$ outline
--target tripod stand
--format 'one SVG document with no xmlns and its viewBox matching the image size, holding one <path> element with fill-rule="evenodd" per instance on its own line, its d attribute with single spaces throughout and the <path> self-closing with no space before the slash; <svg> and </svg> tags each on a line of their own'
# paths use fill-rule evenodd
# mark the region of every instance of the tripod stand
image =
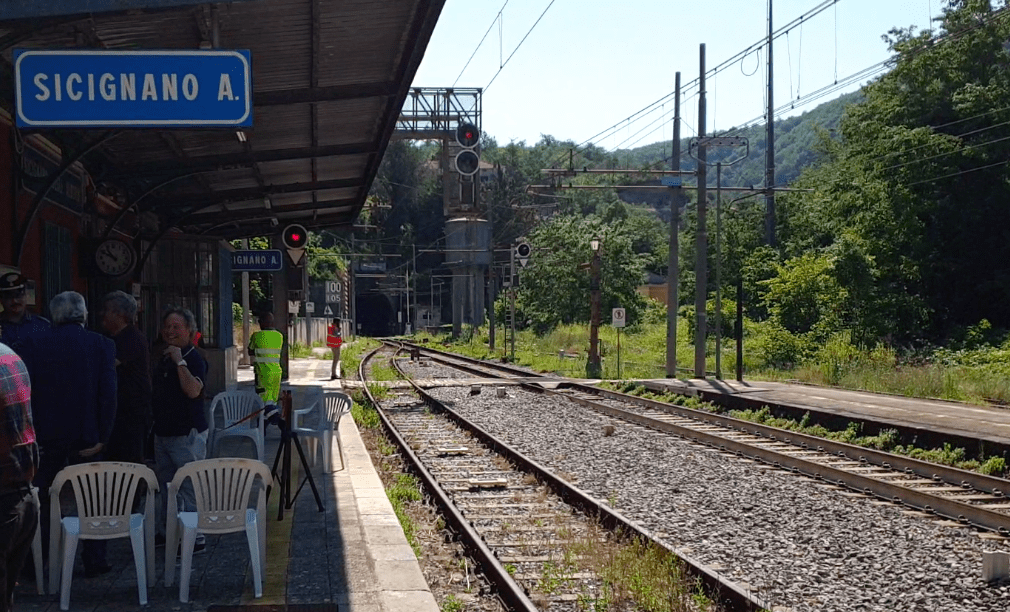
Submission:
<svg viewBox="0 0 1010 612">
<path fill-rule="evenodd" d="M 278 520 L 283 520 L 285 510 L 293 508 L 293 504 L 306 482 L 310 484 L 319 512 L 324 512 L 325 510 L 298 437 L 297 432 L 291 430 L 292 403 L 291 392 L 286 390 L 282 394 L 280 398 L 283 412 L 283 416 L 277 424 L 281 431 L 281 441 L 271 470 L 280 487 L 281 498 L 278 505 Z M 291 457 L 291 450 L 292 442 L 297 451 L 305 477 L 292 496 Z M 278 463 L 281 467 L 282 472 L 278 473 Z"/>
</svg>

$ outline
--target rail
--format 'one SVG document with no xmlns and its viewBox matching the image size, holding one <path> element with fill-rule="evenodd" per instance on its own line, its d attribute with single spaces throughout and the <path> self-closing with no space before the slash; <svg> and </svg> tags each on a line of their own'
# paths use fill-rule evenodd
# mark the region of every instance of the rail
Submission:
<svg viewBox="0 0 1010 612">
<path fill-rule="evenodd" d="M 1010 533 L 1010 480 L 999 478 L 746 421 L 555 378 L 542 377 L 558 390 L 544 389 L 542 384 L 523 385 L 548 393 L 559 394 L 588 407 L 624 420 L 670 433 L 723 450 L 752 458 L 884 499 L 1006 535 Z M 482 362 L 455 354 L 436 358 L 449 365 L 485 374 L 490 370 L 529 377 L 530 373 L 502 364 Z M 700 424 L 702 428 L 655 418 L 607 405 L 584 396 L 573 396 L 572 391 L 645 407 Z M 747 441 L 733 439 L 741 434 L 751 435 L 755 439 Z M 823 455 L 834 456 L 837 465 L 830 465 Z M 422 346 L 422 351 L 437 355 L 442 352 Z M 813 461 L 814 454 L 821 454 L 820 461 Z M 721 431 L 707 430 L 713 427 L 719 427 Z M 900 477 L 903 483 L 891 482 Z M 872 470 L 873 475 L 859 473 Z M 846 461 L 856 465 L 843 465 Z"/>
<path fill-rule="evenodd" d="M 507 458 L 514 464 L 547 484 L 555 494 L 587 515 L 597 517 L 606 528 L 628 534 L 643 542 L 651 542 L 683 561 L 688 572 L 699 580 L 706 592 L 713 600 L 721 603 L 725 609 L 735 611 L 755 611 L 770 608 L 769 604 L 760 599 L 757 595 L 724 578 L 682 550 L 655 539 L 646 531 L 634 524 L 625 517 L 522 453 L 514 449 L 433 397 L 413 381 L 408 378 L 415 391 L 427 405 L 445 414 L 460 427 L 468 431 L 481 442 Z M 476 364 L 472 364 L 465 370 L 479 374 L 486 373 L 487 369 L 505 372 L 522 377 L 532 377 L 531 373 L 499 364 L 481 363 L 487 368 L 483 370 Z M 399 342 L 398 346 L 430 351 L 422 346 Z M 524 387 L 537 391 L 543 391 L 537 384 L 528 385 L 524 383 Z M 464 369 L 461 365 L 453 364 L 453 367 Z M 403 371 L 394 363 L 398 371 Z M 548 382 L 551 378 L 542 377 Z"/>
</svg>

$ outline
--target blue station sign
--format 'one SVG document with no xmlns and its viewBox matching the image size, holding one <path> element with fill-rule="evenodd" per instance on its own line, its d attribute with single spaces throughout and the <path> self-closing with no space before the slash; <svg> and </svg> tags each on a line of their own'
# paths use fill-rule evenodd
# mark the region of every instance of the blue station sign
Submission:
<svg viewBox="0 0 1010 612">
<path fill-rule="evenodd" d="M 281 250 L 238 250 L 231 253 L 231 268 L 233 272 L 274 272 L 283 270 L 283 258 Z"/>
<path fill-rule="evenodd" d="M 250 52 L 245 50 L 147 50 L 125 51 L 91 50 L 35 50 L 19 49 L 14 51 L 16 114 L 16 122 L 19 127 L 241 127 L 252 125 L 252 94 Z"/>
</svg>

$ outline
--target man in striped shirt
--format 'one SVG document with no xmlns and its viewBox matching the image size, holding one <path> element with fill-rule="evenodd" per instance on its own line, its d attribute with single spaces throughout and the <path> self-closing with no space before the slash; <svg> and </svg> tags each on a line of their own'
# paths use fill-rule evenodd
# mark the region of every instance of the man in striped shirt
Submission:
<svg viewBox="0 0 1010 612">
<path fill-rule="evenodd" d="M 30 405 L 31 389 L 29 377 L 23 362 L 7 345 L 0 343 L 0 590 L 0 612 L 10 612 L 13 608 L 13 596 L 15 584 L 30 547 L 38 522 L 38 511 L 31 499 L 30 487 L 39 459 Z"/>
</svg>

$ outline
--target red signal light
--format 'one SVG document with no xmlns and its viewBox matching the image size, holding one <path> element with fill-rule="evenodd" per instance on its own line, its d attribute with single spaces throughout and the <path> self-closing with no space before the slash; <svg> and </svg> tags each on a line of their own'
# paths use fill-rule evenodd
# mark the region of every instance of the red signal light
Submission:
<svg viewBox="0 0 1010 612">
<path fill-rule="evenodd" d="M 455 134 L 457 142 L 463 147 L 468 148 L 472 148 L 478 145 L 480 137 L 479 127 L 471 123 L 465 122 L 457 126 Z"/>
<path fill-rule="evenodd" d="M 302 226 L 297 224 L 293 224 L 286 227 L 282 234 L 282 240 L 285 246 L 290 249 L 300 249 L 305 248 L 308 237 L 306 229 Z"/>
</svg>

